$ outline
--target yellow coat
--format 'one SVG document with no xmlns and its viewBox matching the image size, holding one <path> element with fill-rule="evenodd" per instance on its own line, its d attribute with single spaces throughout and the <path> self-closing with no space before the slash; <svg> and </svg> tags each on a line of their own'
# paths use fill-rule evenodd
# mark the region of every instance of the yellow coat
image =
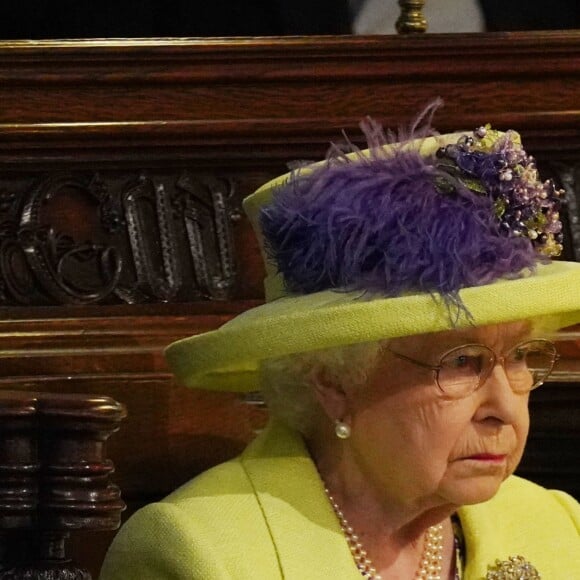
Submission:
<svg viewBox="0 0 580 580">
<path fill-rule="evenodd" d="M 333 511 L 326 498 L 320 479 L 300 437 L 275 422 L 252 443 L 240 457 L 211 469 L 185 485 L 161 502 L 147 506 L 135 514 L 119 532 L 105 560 L 100 580 L 361 580 Z M 489 565 L 519 554 L 535 566 L 543 580 L 580 580 L 580 505 L 563 492 L 549 491 L 517 477 L 510 477 L 491 501 L 462 508 L 458 511 L 466 541 L 467 565 L 463 575 L 466 580 L 484 580 Z"/>
</svg>

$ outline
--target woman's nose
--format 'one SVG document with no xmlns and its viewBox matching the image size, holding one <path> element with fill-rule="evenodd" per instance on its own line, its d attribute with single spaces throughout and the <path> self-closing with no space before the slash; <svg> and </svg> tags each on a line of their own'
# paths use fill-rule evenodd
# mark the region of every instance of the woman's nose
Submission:
<svg viewBox="0 0 580 580">
<path fill-rule="evenodd" d="M 521 418 L 522 408 L 527 413 L 528 394 L 515 393 L 511 385 L 508 377 L 502 364 L 498 362 L 495 366 L 487 379 L 478 391 L 480 398 L 480 404 L 476 413 L 476 419 L 481 420 L 490 418 L 494 418 L 504 424 L 513 424 Z"/>
</svg>

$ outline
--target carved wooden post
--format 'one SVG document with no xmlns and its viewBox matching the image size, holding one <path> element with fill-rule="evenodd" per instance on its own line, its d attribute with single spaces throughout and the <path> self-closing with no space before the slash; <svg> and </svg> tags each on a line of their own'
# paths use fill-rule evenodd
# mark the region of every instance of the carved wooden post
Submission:
<svg viewBox="0 0 580 580">
<path fill-rule="evenodd" d="M 422 0 L 399 0 L 399 4 L 401 8 L 401 14 L 396 23 L 396 28 L 399 34 L 425 33 L 427 30 L 427 22 L 422 10 L 426 1 Z"/>
<path fill-rule="evenodd" d="M 28 393 L 0 391 L 0 580 L 90 580 L 90 573 L 66 558 L 65 541 L 72 530 L 115 530 L 120 524 L 120 515 L 124 508 L 119 489 L 108 480 L 114 466 L 105 457 L 105 442 L 118 428 L 126 413 L 122 405 L 109 398 L 81 395 Z"/>
</svg>

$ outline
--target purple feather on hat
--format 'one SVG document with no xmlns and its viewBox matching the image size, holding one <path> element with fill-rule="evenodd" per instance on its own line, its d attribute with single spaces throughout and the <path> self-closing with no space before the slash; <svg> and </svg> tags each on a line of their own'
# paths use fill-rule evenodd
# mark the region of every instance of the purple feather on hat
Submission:
<svg viewBox="0 0 580 580">
<path fill-rule="evenodd" d="M 306 294 L 331 289 L 346 291 L 359 290 L 390 297 L 419 292 L 439 294 L 447 304 L 457 306 L 456 317 L 464 308 L 458 294 L 461 288 L 483 285 L 503 277 L 518 277 L 523 269 L 533 269 L 538 258 L 530 239 L 501 231 L 491 196 L 472 191 L 461 181 L 439 167 L 436 157 L 424 158 L 414 151 L 398 148 L 388 155 L 378 147 L 388 141 L 373 123 L 366 126 L 370 131 L 371 157 L 358 156 L 354 161 L 341 155 L 311 172 L 296 171 L 285 185 L 275 192 L 272 203 L 261 210 L 261 225 L 269 257 L 274 260 L 290 293 Z"/>
</svg>

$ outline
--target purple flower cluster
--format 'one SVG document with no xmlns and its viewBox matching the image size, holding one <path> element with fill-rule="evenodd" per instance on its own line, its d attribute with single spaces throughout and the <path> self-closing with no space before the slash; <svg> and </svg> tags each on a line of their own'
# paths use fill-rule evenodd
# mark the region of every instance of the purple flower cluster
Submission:
<svg viewBox="0 0 580 580">
<path fill-rule="evenodd" d="M 495 214 L 505 235 L 525 237 L 531 240 L 536 250 L 541 254 L 551 257 L 558 256 L 562 251 L 563 236 L 559 213 L 563 191 L 556 188 L 551 180 L 540 182 L 534 158 L 527 155 L 521 145 L 518 134 L 512 131 L 501 134 L 491 130 L 489 126 L 481 127 L 475 130 L 472 136 L 464 136 L 457 144 L 445 147 L 439 153 L 439 166 L 459 179 L 471 190 L 490 197 L 493 201 Z"/>
</svg>

